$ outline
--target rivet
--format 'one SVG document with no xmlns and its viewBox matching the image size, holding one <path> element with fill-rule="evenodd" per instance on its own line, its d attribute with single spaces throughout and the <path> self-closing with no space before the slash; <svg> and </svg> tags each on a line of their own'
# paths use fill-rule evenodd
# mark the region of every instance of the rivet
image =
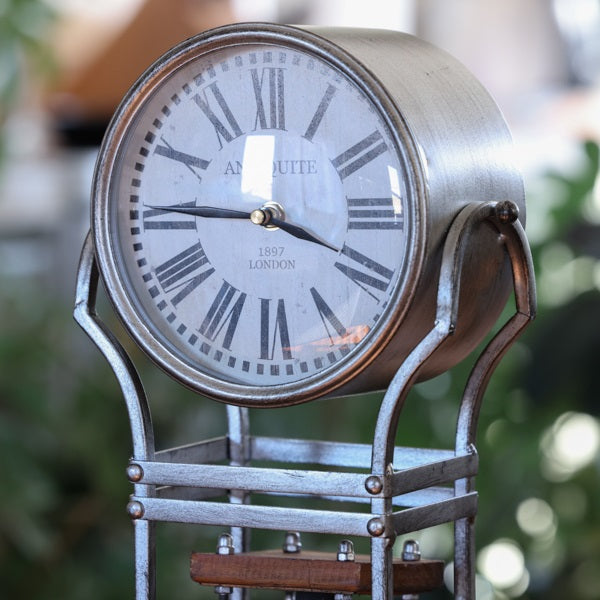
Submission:
<svg viewBox="0 0 600 600">
<path fill-rule="evenodd" d="M 218 539 L 216 553 L 220 555 L 230 555 L 235 553 L 232 535 L 225 533 L 220 535 Z"/>
<path fill-rule="evenodd" d="M 128 478 L 130 482 L 136 483 L 142 480 L 144 475 L 143 468 L 139 465 L 135 463 L 132 463 L 127 466 L 126 473 Z"/>
<path fill-rule="evenodd" d="M 341 562 L 351 562 L 355 561 L 354 545 L 352 541 L 347 539 L 340 541 L 338 547 L 337 560 Z"/>
<path fill-rule="evenodd" d="M 130 501 L 127 505 L 126 509 L 129 516 L 133 519 L 139 519 L 143 517 L 145 509 L 142 503 L 138 501 Z"/>
<path fill-rule="evenodd" d="M 299 532 L 287 532 L 285 535 L 284 542 L 282 548 L 284 553 L 298 553 L 301 551 L 302 547 L 301 537 Z"/>
<path fill-rule="evenodd" d="M 514 203 L 510 201 L 501 201 L 496 204 L 495 211 L 496 216 L 501 223 L 508 224 L 515 222 L 519 216 L 519 211 L 518 206 Z"/>
<path fill-rule="evenodd" d="M 383 484 L 380 478 L 376 475 L 372 475 L 366 478 L 365 484 L 365 488 L 369 494 L 379 494 L 383 489 Z"/>
<path fill-rule="evenodd" d="M 421 560 L 421 554 L 419 544 L 416 540 L 406 540 L 403 545 L 402 556 L 402 560 L 411 562 L 415 562 Z"/>
<path fill-rule="evenodd" d="M 385 530 L 385 526 L 383 521 L 379 517 L 375 517 L 368 521 L 367 525 L 367 529 L 370 535 L 377 537 L 381 536 Z"/>
</svg>

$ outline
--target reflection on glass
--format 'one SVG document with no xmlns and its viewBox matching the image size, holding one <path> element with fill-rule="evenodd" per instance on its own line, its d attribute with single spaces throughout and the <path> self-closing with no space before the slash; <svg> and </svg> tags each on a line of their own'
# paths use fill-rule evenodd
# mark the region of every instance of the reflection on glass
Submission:
<svg viewBox="0 0 600 600">
<path fill-rule="evenodd" d="M 249 135 L 246 139 L 244 148 L 242 168 L 241 189 L 242 193 L 258 197 L 264 201 L 272 201 L 273 173 L 273 164 L 275 144 L 275 138 L 271 135 Z"/>
</svg>

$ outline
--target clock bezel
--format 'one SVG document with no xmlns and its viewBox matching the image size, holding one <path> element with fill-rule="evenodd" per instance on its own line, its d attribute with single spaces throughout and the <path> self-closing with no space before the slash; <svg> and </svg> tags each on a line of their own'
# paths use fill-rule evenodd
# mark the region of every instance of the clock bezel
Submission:
<svg viewBox="0 0 600 600">
<path fill-rule="evenodd" d="M 92 226 L 97 261 L 110 299 L 125 328 L 142 350 L 162 369 L 182 384 L 201 394 L 226 403 L 247 406 L 281 406 L 302 403 L 331 393 L 347 383 L 375 360 L 400 328 L 416 290 L 425 254 L 425 188 L 418 148 L 394 100 L 375 76 L 358 59 L 325 38 L 304 29 L 285 25 L 251 23 L 226 26 L 200 34 L 179 44 L 156 61 L 130 89 L 112 118 L 99 153 L 92 189 Z M 167 341 L 158 339 L 146 322 L 141 308 L 128 291 L 129 285 L 120 264 L 119 251 L 114 243 L 110 217 L 112 174 L 117 167 L 121 150 L 138 113 L 152 95 L 173 73 L 198 57 L 227 46 L 249 44 L 275 44 L 313 55 L 340 71 L 369 99 L 386 125 L 406 174 L 407 204 L 408 213 L 405 217 L 406 254 L 387 308 L 366 338 L 343 359 L 317 373 L 290 383 L 263 385 L 235 383 L 205 372 L 185 361 L 170 349 Z"/>
</svg>

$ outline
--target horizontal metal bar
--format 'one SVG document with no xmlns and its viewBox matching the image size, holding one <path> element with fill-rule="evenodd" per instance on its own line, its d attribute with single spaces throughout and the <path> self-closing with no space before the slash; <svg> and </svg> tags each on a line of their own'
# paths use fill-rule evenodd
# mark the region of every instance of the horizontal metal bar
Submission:
<svg viewBox="0 0 600 600">
<path fill-rule="evenodd" d="M 431 487 L 425 489 L 398 496 L 392 499 L 393 506 L 398 508 L 403 507 L 412 507 L 421 506 L 443 501 L 454 497 L 455 495 L 453 488 L 447 487 Z M 342 503 L 370 503 L 372 498 L 335 496 L 329 496 L 321 495 L 317 499 L 328 501 Z M 264 492 L 263 494 L 272 497 L 309 498 L 310 496 L 306 494 L 285 494 Z"/>
<path fill-rule="evenodd" d="M 372 454 L 372 446 L 368 444 L 360 444 L 310 440 L 263 437 L 251 437 L 251 460 L 281 461 L 285 457 L 285 462 L 370 469 Z M 396 447 L 394 453 L 394 465 L 398 468 L 407 468 L 447 459 L 454 457 L 454 450 L 448 450 L 402 447 Z"/>
<path fill-rule="evenodd" d="M 279 530 L 288 530 L 317 533 L 326 533 L 369 537 L 367 522 L 377 516 L 372 514 L 260 506 L 252 505 L 186 501 L 166 499 L 132 497 L 132 500 L 140 502 L 143 506 L 143 519 L 153 521 L 188 523 Z"/>
<path fill-rule="evenodd" d="M 392 498 L 394 507 L 416 507 L 443 501 L 454 497 L 454 489 L 449 487 L 431 487 Z M 222 497 L 226 497 L 226 491 L 207 488 L 202 488 L 178 486 L 164 486 L 156 489 L 156 497 L 181 500 L 204 500 Z M 341 503 L 353 503 L 366 504 L 370 502 L 371 498 L 362 497 L 332 496 L 323 495 L 317 496 L 306 494 L 299 494 L 267 492 L 262 492 L 263 495 L 271 497 L 281 497 L 305 499 L 309 498 Z"/>
<path fill-rule="evenodd" d="M 391 478 L 392 482 L 392 496 L 396 496 L 435 485 L 452 482 L 458 479 L 476 475 L 478 468 L 478 455 L 474 453 L 461 456 L 455 456 L 451 458 L 404 470 L 394 472 Z"/>
<path fill-rule="evenodd" d="M 411 532 L 467 517 L 474 517 L 477 512 L 477 492 L 473 492 L 469 494 L 428 505 L 414 508 L 410 508 L 397 512 L 393 513 L 392 518 L 396 534 L 403 534 Z"/>
<path fill-rule="evenodd" d="M 204 463 L 214 463 L 228 459 L 228 438 L 225 436 L 215 438 L 156 452 L 155 457 L 157 461 L 173 463 L 193 463 L 197 464 Z"/>
<path fill-rule="evenodd" d="M 194 465 L 181 463 L 137 462 L 143 469 L 143 483 L 148 484 L 198 487 L 220 489 L 231 489 L 260 492 L 284 492 L 317 495 L 375 497 L 365 490 L 365 474 L 312 471 L 214 465 Z"/>
</svg>

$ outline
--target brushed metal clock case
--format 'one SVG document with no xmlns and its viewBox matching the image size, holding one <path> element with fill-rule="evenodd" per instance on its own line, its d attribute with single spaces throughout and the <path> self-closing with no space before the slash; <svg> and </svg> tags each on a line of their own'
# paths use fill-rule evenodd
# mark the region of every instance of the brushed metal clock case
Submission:
<svg viewBox="0 0 600 600">
<path fill-rule="evenodd" d="M 522 179 L 512 161 L 510 135 L 498 107 L 478 81 L 456 59 L 411 35 L 379 30 L 300 28 L 257 23 L 228 26 L 196 36 L 170 51 L 143 75 L 124 100 L 112 121 L 99 156 L 93 188 L 93 234 L 99 268 L 115 308 L 133 338 L 161 368 L 191 389 L 228 403 L 250 406 L 281 406 L 307 401 L 325 395 L 340 395 L 385 388 L 403 361 L 434 324 L 437 286 L 443 241 L 455 217 L 466 205 L 508 200 L 518 207 L 522 223 L 525 209 Z M 370 99 L 391 131 L 398 155 L 405 161 L 410 196 L 405 221 L 408 246 L 401 277 L 380 320 L 357 349 L 324 371 L 291 384 L 254 387 L 222 380 L 179 358 L 149 330 L 144 318 L 124 287 L 109 228 L 110 180 L 119 149 L 142 98 L 151 93 L 169 73 L 199 55 L 223 45 L 272 43 L 314 54 L 342 72 Z M 484 221 L 472 232 L 469 249 L 464 260 L 456 332 L 419 370 L 420 380 L 440 373 L 460 361 L 481 341 L 496 321 L 510 292 L 511 274 L 502 239 L 495 228 Z"/>
<path fill-rule="evenodd" d="M 378 30 L 350 30 L 333 28 L 310 30 L 327 38 L 357 58 L 369 72 L 374 73 L 400 114 L 402 143 L 409 149 L 418 196 L 418 215 L 422 228 L 415 242 L 422 245 L 422 262 L 414 267 L 418 272 L 414 293 L 404 315 L 394 324 L 395 334 L 376 359 L 338 393 L 385 388 L 400 365 L 433 325 L 436 313 L 436 298 L 443 244 L 452 221 L 467 204 L 508 201 L 518 207 L 520 224 L 525 225 L 525 203 L 522 177 L 515 163 L 512 138 L 501 111 L 485 88 L 459 61 L 439 48 L 407 34 Z M 512 275 L 503 237 L 489 221 L 483 220 L 472 230 L 463 263 L 460 283 L 459 310 L 452 327 L 457 331 L 420 367 L 418 379 L 423 380 L 439 374 L 463 360 L 482 340 L 497 321 L 512 288 Z"/>
</svg>

